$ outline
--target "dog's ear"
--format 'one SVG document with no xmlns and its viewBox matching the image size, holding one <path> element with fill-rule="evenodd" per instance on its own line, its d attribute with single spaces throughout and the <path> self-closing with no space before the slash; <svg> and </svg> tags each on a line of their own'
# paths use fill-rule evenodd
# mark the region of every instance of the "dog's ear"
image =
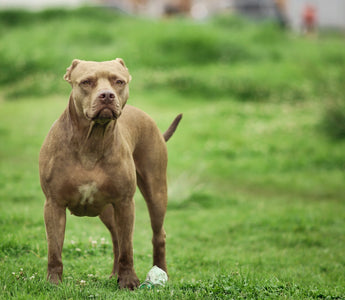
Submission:
<svg viewBox="0 0 345 300">
<path fill-rule="evenodd" d="M 115 61 L 119 63 L 128 70 L 123 59 L 121 58 L 116 58 Z"/>
<path fill-rule="evenodd" d="M 125 64 L 124 60 L 121 58 L 116 58 L 115 61 L 119 63 L 128 71 L 128 69 Z M 132 79 L 132 77 L 130 74 L 129 77 L 129 83 Z"/>
<path fill-rule="evenodd" d="M 75 59 L 71 62 L 73 63 L 66 69 L 66 74 L 65 72 L 64 78 L 67 82 L 71 83 L 71 74 L 74 68 L 79 64 L 81 60 L 77 59 Z"/>
</svg>

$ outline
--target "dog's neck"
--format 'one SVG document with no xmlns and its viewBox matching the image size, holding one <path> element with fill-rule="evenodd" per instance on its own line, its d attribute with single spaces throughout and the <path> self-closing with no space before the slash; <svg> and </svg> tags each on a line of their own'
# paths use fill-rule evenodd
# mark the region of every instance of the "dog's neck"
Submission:
<svg viewBox="0 0 345 300">
<path fill-rule="evenodd" d="M 100 124 L 94 121 L 87 120 L 85 117 L 79 117 L 71 96 L 69 104 L 68 111 L 70 117 L 72 128 L 72 140 L 76 145 L 78 150 L 76 153 L 82 165 L 87 169 L 93 169 L 97 163 L 103 158 L 106 152 L 110 151 L 114 145 L 114 141 L 116 132 L 116 120 L 113 120 L 105 124 Z"/>
</svg>

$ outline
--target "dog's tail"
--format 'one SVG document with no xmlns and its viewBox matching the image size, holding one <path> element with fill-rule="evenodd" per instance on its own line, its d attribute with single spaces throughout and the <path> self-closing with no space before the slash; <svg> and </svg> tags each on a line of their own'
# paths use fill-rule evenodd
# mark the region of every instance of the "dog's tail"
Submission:
<svg viewBox="0 0 345 300">
<path fill-rule="evenodd" d="M 163 135 L 164 138 L 166 142 L 167 142 L 174 133 L 179 123 L 182 118 L 182 114 L 179 114 L 174 120 L 167 130 L 165 132 Z"/>
</svg>

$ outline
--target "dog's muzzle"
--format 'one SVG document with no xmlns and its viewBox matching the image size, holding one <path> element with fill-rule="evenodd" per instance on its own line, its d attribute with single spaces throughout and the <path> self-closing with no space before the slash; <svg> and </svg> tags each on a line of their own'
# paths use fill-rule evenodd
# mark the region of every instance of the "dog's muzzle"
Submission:
<svg viewBox="0 0 345 300">
<path fill-rule="evenodd" d="M 121 110 L 119 102 L 115 94 L 111 91 L 105 90 L 107 91 L 102 91 L 98 93 L 95 102 L 95 107 L 93 115 L 92 120 L 98 123 L 106 123 L 116 119 L 120 116 L 121 112 Z"/>
</svg>

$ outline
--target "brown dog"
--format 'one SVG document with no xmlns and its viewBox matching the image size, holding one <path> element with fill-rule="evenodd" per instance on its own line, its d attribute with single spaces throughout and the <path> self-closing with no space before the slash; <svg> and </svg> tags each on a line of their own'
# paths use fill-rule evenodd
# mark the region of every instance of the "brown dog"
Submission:
<svg viewBox="0 0 345 300">
<path fill-rule="evenodd" d="M 133 197 L 137 184 L 145 199 L 149 210 L 153 235 L 153 264 L 167 271 L 165 255 L 165 233 L 163 225 L 167 204 L 167 184 L 166 179 L 167 157 L 166 142 L 174 132 L 182 116 L 178 116 L 162 136 L 153 120 L 146 114 L 140 110 L 131 106 L 125 106 L 129 93 L 129 83 L 131 78 L 123 60 L 119 58 L 113 61 L 97 62 L 74 60 L 63 78 L 72 85 L 72 92 L 67 107 L 61 116 L 53 125 L 41 148 L 39 166 L 41 185 L 46 198 L 44 213 L 48 245 L 48 268 L 47 279 L 56 284 L 62 279 L 63 266 L 61 255 L 63 246 L 66 220 L 66 207 L 73 214 L 79 216 L 99 216 L 111 233 L 113 245 L 114 263 L 111 276 L 118 275 L 119 287 L 133 289 L 140 284 L 133 266 L 133 252 L 132 239 L 134 220 L 134 206 Z"/>
</svg>

